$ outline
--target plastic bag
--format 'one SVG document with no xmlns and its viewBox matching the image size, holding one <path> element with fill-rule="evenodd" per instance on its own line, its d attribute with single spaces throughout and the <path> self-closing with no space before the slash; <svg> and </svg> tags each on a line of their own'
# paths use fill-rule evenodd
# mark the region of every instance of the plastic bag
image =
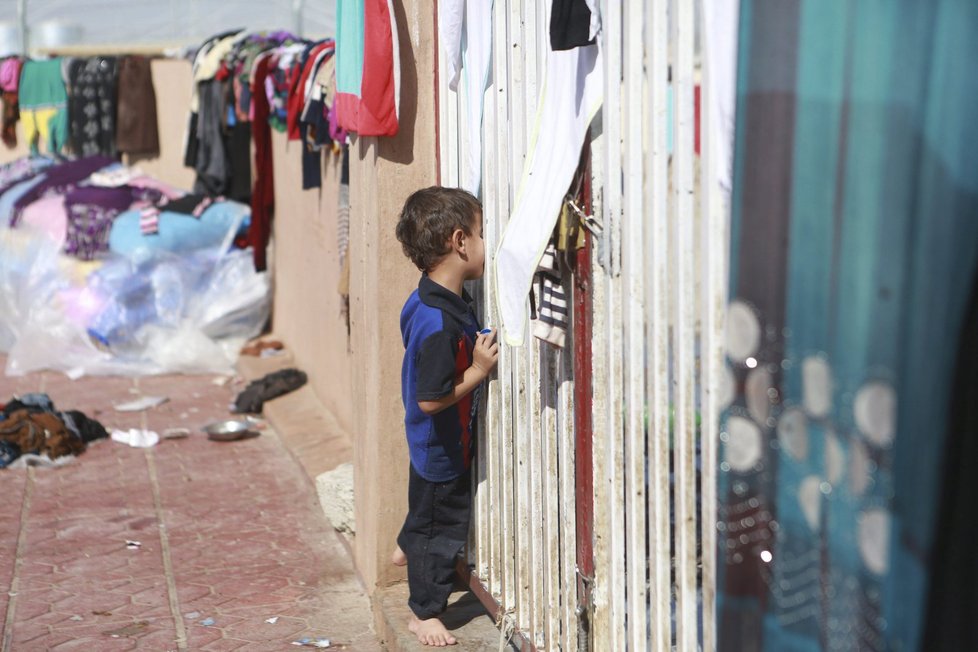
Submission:
<svg viewBox="0 0 978 652">
<path fill-rule="evenodd" d="M 61 370 L 73 378 L 88 374 L 146 375 L 168 373 L 231 373 L 241 343 L 259 333 L 268 318 L 270 307 L 270 285 L 267 272 L 255 273 L 249 251 L 203 250 L 181 254 L 140 251 L 129 257 L 111 257 L 98 263 L 83 263 L 61 256 L 41 236 L 17 233 L 18 246 L 10 249 L 1 241 L 0 274 L 0 343 L 8 349 L 7 375 L 20 375 L 42 369 Z"/>
</svg>

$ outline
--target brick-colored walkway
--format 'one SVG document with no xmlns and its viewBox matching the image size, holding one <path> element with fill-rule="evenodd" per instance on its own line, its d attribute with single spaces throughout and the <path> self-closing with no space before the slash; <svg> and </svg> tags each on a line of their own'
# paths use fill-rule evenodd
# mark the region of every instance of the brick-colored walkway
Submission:
<svg viewBox="0 0 978 652">
<path fill-rule="evenodd" d="M 258 438 L 230 443 L 212 443 L 197 431 L 186 439 L 166 440 L 146 451 L 109 441 L 98 442 L 68 466 L 58 469 L 0 470 L 0 615 L 3 621 L 1 652 L 44 650 L 300 650 L 290 642 L 303 637 L 326 637 L 350 650 L 381 650 L 374 634 L 368 601 L 356 579 L 346 547 L 325 521 L 312 484 L 274 433 L 267 431 Z M 19 378 L 0 378 L 0 402 L 29 391 L 46 391 L 60 410 L 79 409 L 111 428 L 147 427 L 158 432 L 175 427 L 195 429 L 211 420 L 225 417 L 234 389 L 214 384 L 212 377 L 86 378 L 74 382 L 59 374 L 45 373 Z M 137 398 L 140 394 L 169 396 L 170 402 L 143 413 L 117 413 L 110 406 Z M 139 549 L 127 549 L 126 540 L 141 542 Z"/>
</svg>

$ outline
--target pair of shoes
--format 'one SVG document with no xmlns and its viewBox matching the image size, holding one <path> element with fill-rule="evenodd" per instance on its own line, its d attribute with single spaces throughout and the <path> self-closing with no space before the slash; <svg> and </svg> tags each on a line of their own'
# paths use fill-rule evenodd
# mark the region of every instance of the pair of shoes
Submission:
<svg viewBox="0 0 978 652">
<path fill-rule="evenodd" d="M 282 342 L 275 340 L 256 340 L 245 345 L 240 351 L 241 355 L 260 356 L 262 352 L 267 349 L 280 350 L 284 349 L 284 344 Z"/>
<path fill-rule="evenodd" d="M 237 413 L 249 413 L 258 414 L 262 412 L 264 402 L 293 391 L 303 386 L 307 381 L 307 374 L 293 367 L 268 374 L 262 378 L 251 382 L 237 397 L 232 412 Z"/>
</svg>

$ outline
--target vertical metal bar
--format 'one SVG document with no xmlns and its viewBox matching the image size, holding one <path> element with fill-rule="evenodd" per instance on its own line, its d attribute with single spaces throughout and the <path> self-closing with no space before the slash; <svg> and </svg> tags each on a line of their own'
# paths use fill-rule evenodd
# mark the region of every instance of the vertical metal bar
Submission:
<svg viewBox="0 0 978 652">
<path fill-rule="evenodd" d="M 575 449 L 575 433 L 576 411 L 574 401 L 576 386 L 574 380 L 574 361 L 578 348 L 576 344 L 577 334 L 572 327 L 564 352 L 560 355 L 558 401 L 558 434 L 559 524 L 560 583 L 559 646 L 551 645 L 555 649 L 573 651 L 578 649 L 578 613 L 576 515 L 577 511 L 575 477 L 576 460 Z M 576 291 L 568 286 L 568 306 L 576 305 Z"/>
<path fill-rule="evenodd" d="M 645 183 L 645 205 L 649 216 L 643 242 L 647 259 L 645 297 L 648 343 L 646 348 L 648 424 L 647 445 L 649 456 L 649 487 L 648 516 L 650 536 L 650 601 L 651 623 L 649 649 L 655 652 L 666 652 L 671 649 L 672 600 L 669 473 L 669 358 L 668 229 L 667 104 L 668 82 L 668 0 L 650 0 L 647 6 L 645 41 L 648 111 L 645 122 L 648 133 L 647 169 Z"/>
<path fill-rule="evenodd" d="M 516 527 L 516 571 L 515 616 L 522 629 L 530 627 L 533 583 L 531 573 L 533 556 L 531 518 L 531 463 L 532 435 L 528 389 L 530 354 L 530 342 L 525 332 L 523 346 L 509 349 L 512 357 L 511 386 L 513 391 L 511 405 L 514 420 L 513 431 L 513 454 Z M 523 25 L 523 0 L 513 0 L 506 4 L 508 11 L 507 23 L 509 87 L 508 100 L 508 127 L 510 142 L 509 186 L 511 206 L 515 206 L 516 195 L 526 156 L 527 124 L 525 86 L 525 57 L 528 46 Z"/>
<path fill-rule="evenodd" d="M 484 538 L 480 540 L 478 569 L 490 592 L 498 600 L 501 594 L 500 569 L 500 551 L 502 535 L 499 494 L 499 441 L 501 433 L 500 377 L 498 373 L 488 381 L 485 427 L 480 440 L 483 447 L 480 451 L 485 468 L 485 479 L 479 490 L 485 496 L 484 529 Z M 495 256 L 501 232 L 501 222 L 498 208 L 499 200 L 496 137 L 496 89 L 499 78 L 495 72 L 490 75 L 491 83 L 485 95 L 482 131 L 482 138 L 486 146 L 482 148 L 483 165 L 482 186 L 484 218 L 485 248 L 487 257 L 486 274 L 483 282 L 485 306 L 485 325 L 497 325 L 495 294 L 491 287 L 491 271 L 494 267 Z"/>
<path fill-rule="evenodd" d="M 674 455 L 676 508 L 677 647 L 683 650 L 694 650 L 698 646 L 696 567 L 696 478 L 695 457 L 696 435 L 694 396 L 694 349 L 695 327 L 693 310 L 695 294 L 693 229 L 695 222 L 693 210 L 694 119 L 693 72 L 694 14 L 692 2 L 680 0 L 674 5 L 675 13 L 673 40 L 675 47 L 674 94 L 675 138 L 673 161 L 675 176 L 671 243 L 674 256 L 673 386 L 675 441 Z"/>
<path fill-rule="evenodd" d="M 602 176 L 594 182 L 603 189 L 601 199 L 604 228 L 602 239 L 604 270 L 602 281 L 595 284 L 595 319 L 594 348 L 595 396 L 594 407 L 595 421 L 605 427 L 596 447 L 600 452 L 594 459 L 595 483 L 595 542 L 594 641 L 597 650 L 626 650 L 625 636 L 624 533 L 623 441 L 622 397 L 622 304 L 621 281 L 614 272 L 619 259 L 621 204 L 621 46 L 622 22 L 620 2 L 605 0 L 602 4 L 605 86 L 604 102 L 602 111 L 601 164 L 595 168 Z"/>
<path fill-rule="evenodd" d="M 527 569 L 530 587 L 528 608 L 530 613 L 529 620 L 520 622 L 531 634 L 534 645 L 543 646 L 546 614 L 544 594 L 544 537 L 542 505 L 543 478 L 539 471 L 542 467 L 543 430 L 542 413 L 542 393 L 543 389 L 541 362 L 545 345 L 528 333 L 525 354 L 524 380 L 527 391 L 526 397 L 528 413 L 530 465 L 528 469 L 529 491 L 529 511 L 530 565 Z M 522 52 L 523 78 L 523 118 L 525 125 L 523 162 L 527 158 L 531 144 L 535 140 L 536 112 L 539 100 L 538 83 L 538 64 L 539 44 L 543 36 L 537 28 L 537 15 L 542 3 L 524 1 L 521 6 L 523 43 Z M 518 188 L 521 175 L 519 170 L 513 184 Z"/>
<path fill-rule="evenodd" d="M 524 383 L 526 412 L 524 424 L 527 429 L 528 450 L 527 463 L 524 469 L 524 478 L 527 488 L 527 501 L 526 510 L 528 525 L 526 532 L 529 541 L 529 566 L 525 569 L 528 583 L 528 603 L 529 619 L 520 622 L 524 630 L 530 632 L 530 637 L 535 645 L 542 645 L 543 622 L 543 548 L 542 479 L 540 471 L 542 467 L 542 400 L 541 391 L 542 387 L 540 363 L 542 343 L 527 330 L 525 350 Z"/>
<path fill-rule="evenodd" d="M 713 131 L 706 126 L 711 124 L 710 70 L 707 64 L 709 57 L 701 56 L 703 71 L 700 100 L 701 183 L 702 263 L 703 286 L 701 329 L 702 408 L 701 413 L 701 474 L 702 572 L 703 651 L 710 652 L 716 651 L 716 551 L 717 489 L 716 466 L 720 403 L 720 379 L 723 372 L 723 341 L 725 308 L 727 301 L 728 216 L 722 191 L 713 172 L 717 150 Z"/>
<path fill-rule="evenodd" d="M 496 485 L 494 493 L 498 500 L 501 531 L 499 550 L 500 590 L 499 600 L 504 610 L 512 609 L 516 599 L 515 538 L 516 525 L 515 516 L 513 470 L 514 466 L 513 447 L 512 382 L 513 355 L 511 348 L 502 346 L 497 372 L 499 399 L 498 475 L 494 478 Z M 493 8 L 494 13 L 493 34 L 493 65 L 495 120 L 496 130 L 493 134 L 496 154 L 496 212 L 499 228 L 500 237 L 508 220 L 511 202 L 510 177 L 511 163 L 508 131 L 502 126 L 510 123 L 508 112 L 510 80 L 508 69 L 508 8 L 504 2 L 495 2 Z"/>
<path fill-rule="evenodd" d="M 593 579 L 595 574 L 594 537 L 594 508 L 595 504 L 593 452 L 594 446 L 592 405 L 595 399 L 593 391 L 593 308 L 594 284 L 592 272 L 591 236 L 586 233 L 583 248 L 577 252 L 573 294 L 574 304 L 573 342 L 574 350 L 573 370 L 574 384 L 574 513 L 576 549 L 574 585 L 576 589 L 572 594 L 583 615 L 574 620 L 583 628 L 592 629 L 591 615 Z M 583 207 L 589 214 L 593 211 L 591 197 L 592 172 L 589 164 L 584 179 Z M 578 640 L 584 645 L 588 641 Z"/>
<path fill-rule="evenodd" d="M 643 197 L 643 57 L 643 10 L 641 4 L 631 2 L 624 4 L 623 27 L 623 133 L 624 165 L 622 170 L 624 198 L 622 253 L 624 275 L 622 279 L 622 301 L 624 305 L 624 456 L 626 548 L 627 636 L 629 650 L 644 650 L 647 645 L 648 597 L 647 570 L 647 522 L 646 461 L 644 424 L 645 402 L 645 356 L 644 271 L 645 253 L 643 249 L 644 216 Z"/>
<path fill-rule="evenodd" d="M 560 545 L 561 525 L 560 516 L 561 496 L 560 473 L 560 457 L 561 439 L 559 417 L 559 396 L 563 383 L 560 361 L 564 353 L 546 345 L 542 351 L 541 376 L 543 401 L 542 454 L 540 475 L 543 484 L 542 499 L 544 506 L 542 536 L 543 548 L 543 589 L 541 603 L 543 618 L 541 649 L 556 650 L 560 648 L 561 583 L 562 562 Z"/>
</svg>

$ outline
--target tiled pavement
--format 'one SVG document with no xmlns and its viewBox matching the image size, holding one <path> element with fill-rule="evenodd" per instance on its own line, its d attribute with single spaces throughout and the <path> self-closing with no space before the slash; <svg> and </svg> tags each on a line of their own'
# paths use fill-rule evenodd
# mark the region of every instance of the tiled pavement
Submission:
<svg viewBox="0 0 978 652">
<path fill-rule="evenodd" d="M 1 651 L 68 650 L 300 650 L 290 642 L 302 637 L 326 637 L 350 650 L 381 650 L 372 629 L 370 608 L 342 542 L 324 520 L 312 484 L 275 433 L 267 429 L 260 437 L 231 443 L 212 443 L 196 431 L 187 439 L 166 440 L 146 451 L 105 440 L 93 445 L 72 463 L 59 469 L 0 470 L 0 616 L 4 616 Z M 172 427 L 196 428 L 226 415 L 235 387 L 214 384 L 212 377 L 86 378 L 74 382 L 60 374 L 41 373 L 19 378 L 0 377 L 0 401 L 30 391 L 48 392 L 59 409 L 79 409 L 111 428 L 147 427 L 159 432 Z M 170 402 L 143 413 L 116 413 L 111 406 L 142 395 L 168 395 Z M 126 540 L 140 541 L 141 547 L 128 549 Z"/>
</svg>

